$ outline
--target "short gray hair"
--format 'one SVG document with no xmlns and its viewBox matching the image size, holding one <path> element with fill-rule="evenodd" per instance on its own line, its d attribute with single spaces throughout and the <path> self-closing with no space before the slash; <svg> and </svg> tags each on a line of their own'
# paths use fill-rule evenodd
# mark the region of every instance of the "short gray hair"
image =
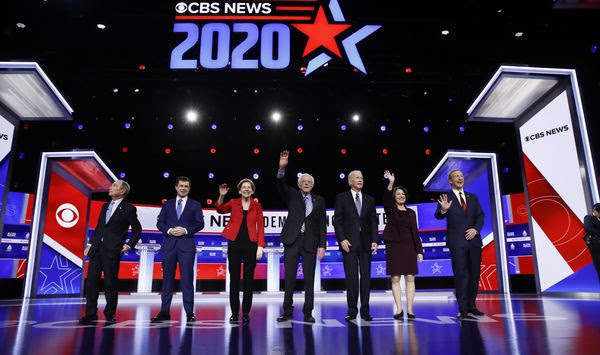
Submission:
<svg viewBox="0 0 600 355">
<path fill-rule="evenodd" d="M 299 177 L 298 178 L 298 183 L 299 185 L 303 176 L 306 176 L 310 177 L 311 181 L 313 185 L 315 184 L 315 180 L 313 176 L 311 174 L 305 173 L 301 173 Z"/>
<path fill-rule="evenodd" d="M 123 180 L 119 180 L 121 183 L 121 187 L 124 191 L 124 197 L 127 196 L 131 189 L 129 183 Z"/>
<path fill-rule="evenodd" d="M 452 175 L 453 173 L 458 171 L 462 173 L 461 169 L 455 168 L 456 169 L 452 169 L 449 173 L 448 175 L 448 179 L 449 181 L 452 177 Z"/>
<path fill-rule="evenodd" d="M 356 173 L 361 173 L 361 174 L 363 173 L 359 170 L 355 170 L 351 171 L 348 175 L 348 183 L 350 183 L 352 176 Z"/>
</svg>

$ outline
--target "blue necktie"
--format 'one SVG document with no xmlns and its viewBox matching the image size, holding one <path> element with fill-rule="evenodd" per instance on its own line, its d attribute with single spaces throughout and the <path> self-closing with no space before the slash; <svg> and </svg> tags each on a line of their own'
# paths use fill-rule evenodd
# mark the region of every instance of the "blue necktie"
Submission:
<svg viewBox="0 0 600 355">
<path fill-rule="evenodd" d="M 177 208 L 176 207 L 177 218 L 179 219 L 182 213 L 182 199 L 178 199 Z"/>
<path fill-rule="evenodd" d="M 105 223 L 107 223 L 111 217 L 114 201 L 111 201 L 107 209 L 106 214 Z"/>
<path fill-rule="evenodd" d="M 359 193 L 356 194 L 355 203 L 359 217 L 361 215 L 361 211 L 362 207 Z"/>
</svg>

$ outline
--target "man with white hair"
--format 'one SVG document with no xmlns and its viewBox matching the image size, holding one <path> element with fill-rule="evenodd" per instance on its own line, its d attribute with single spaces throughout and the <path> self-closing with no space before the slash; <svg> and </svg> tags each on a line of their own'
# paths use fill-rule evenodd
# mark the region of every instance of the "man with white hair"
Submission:
<svg viewBox="0 0 600 355">
<path fill-rule="evenodd" d="M 315 323 L 312 313 L 314 305 L 314 277 L 317 257 L 321 260 L 325 254 L 326 240 L 326 222 L 325 201 L 322 197 L 311 192 L 314 186 L 314 178 L 308 174 L 301 174 L 298 180 L 299 191 L 289 187 L 285 181 L 285 170 L 289 161 L 289 151 L 284 151 L 280 153 L 279 168 L 277 175 L 277 188 L 280 195 L 288 207 L 288 215 L 281 233 L 280 240 L 284 245 L 285 285 L 285 290 L 283 306 L 283 314 L 277 318 L 278 323 L 292 319 L 293 301 L 293 296 L 299 259 L 302 255 L 302 266 L 304 277 L 305 300 L 303 310 L 305 322 Z"/>
<path fill-rule="evenodd" d="M 357 304 L 360 291 L 360 315 L 362 319 L 368 321 L 372 320 L 369 309 L 371 262 L 371 256 L 377 253 L 377 247 L 378 221 L 376 213 L 374 198 L 362 192 L 363 184 L 363 176 L 361 171 L 355 170 L 348 175 L 348 183 L 351 190 L 336 195 L 335 212 L 333 219 L 336 237 L 342 252 L 346 283 L 348 311 L 345 321 L 351 321 L 356 319 L 358 312 Z M 360 287 L 359 284 L 359 272 L 360 274 Z"/>
</svg>

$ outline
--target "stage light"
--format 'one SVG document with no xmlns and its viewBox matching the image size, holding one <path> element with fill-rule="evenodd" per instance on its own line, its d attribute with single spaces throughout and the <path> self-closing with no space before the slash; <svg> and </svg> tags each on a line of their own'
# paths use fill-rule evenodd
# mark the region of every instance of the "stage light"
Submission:
<svg viewBox="0 0 600 355">
<path fill-rule="evenodd" d="M 197 112 L 193 110 L 190 110 L 186 112 L 186 116 L 185 116 L 187 121 L 192 123 L 197 121 L 198 117 L 198 113 Z"/>
<path fill-rule="evenodd" d="M 211 148 L 210 149 L 210 154 L 215 154 L 217 150 L 215 150 L 217 149 L 213 147 Z"/>
<path fill-rule="evenodd" d="M 208 178 L 210 179 L 214 179 L 215 176 L 214 173 L 210 172 L 208 174 Z"/>
<path fill-rule="evenodd" d="M 360 120 L 360 116 L 358 114 L 354 114 L 352 117 L 352 119 L 354 122 L 358 122 Z"/>
<path fill-rule="evenodd" d="M 302 172 L 298 172 L 296 175 L 298 179 L 299 178 L 302 176 Z"/>
<path fill-rule="evenodd" d="M 382 148 L 382 153 L 383 155 L 387 155 L 389 152 L 390 151 L 386 148 L 384 148 L 383 150 Z"/>
<path fill-rule="evenodd" d="M 299 131 L 302 131 L 304 129 L 303 125 L 299 124 L 297 127 L 298 132 Z"/>
<path fill-rule="evenodd" d="M 261 129 L 261 125 L 260 124 L 256 124 L 254 128 L 255 128 L 256 131 L 260 131 Z"/>
<path fill-rule="evenodd" d="M 503 173 L 506 174 L 509 172 L 509 168 L 508 167 L 504 167 L 503 169 Z"/>
<path fill-rule="evenodd" d="M 339 176 L 340 179 L 345 179 L 346 175 L 344 173 L 340 173 Z"/>
<path fill-rule="evenodd" d="M 412 73 L 412 69 L 411 67 L 407 67 L 406 69 L 405 67 L 405 73 L 409 74 Z"/>
<path fill-rule="evenodd" d="M 213 204 L 213 200 L 211 199 L 207 199 L 206 202 L 206 204 L 210 206 L 211 205 Z"/>
<path fill-rule="evenodd" d="M 18 29 L 23 29 L 27 26 L 23 23 L 20 22 L 16 23 L 16 27 L 20 28 Z"/>
<path fill-rule="evenodd" d="M 20 152 L 18 156 L 19 158 L 20 159 L 24 159 L 25 157 L 25 153 L 21 152 L 21 154 Z"/>
<path fill-rule="evenodd" d="M 166 171 L 164 172 L 163 173 L 163 178 L 165 178 L 165 179 L 170 177 L 170 173 Z"/>
<path fill-rule="evenodd" d="M 146 69 L 145 65 L 144 64 L 141 64 L 138 66 L 138 70 L 142 71 Z"/>
<path fill-rule="evenodd" d="M 256 90 L 255 88 L 254 93 L 257 94 L 258 92 L 257 88 Z"/>
<path fill-rule="evenodd" d="M 524 34 L 523 32 L 519 31 L 520 32 L 517 32 L 513 35 L 518 38 L 523 36 Z"/>
<path fill-rule="evenodd" d="M 343 156 L 344 155 L 347 153 L 347 149 L 343 148 L 340 150 L 340 152 Z"/>
<path fill-rule="evenodd" d="M 167 129 L 169 130 L 173 130 L 174 126 L 174 125 L 170 123 L 168 124 L 167 125 Z"/>
<path fill-rule="evenodd" d="M 80 123 L 79 122 L 76 126 L 77 130 L 81 130 L 80 131 L 84 129 L 84 125 Z"/>
<path fill-rule="evenodd" d="M 258 173 L 254 173 L 252 176 L 253 179 L 255 180 L 259 179 L 259 175 Z"/>
<path fill-rule="evenodd" d="M 595 44 L 591 46 L 591 53 L 594 54 L 597 52 L 598 48 L 599 47 Z"/>
<path fill-rule="evenodd" d="M 171 153 L 171 149 L 169 148 L 165 148 L 164 150 L 165 154 L 169 155 Z"/>
<path fill-rule="evenodd" d="M 305 67 L 300 67 L 300 72 L 303 74 L 305 74 L 307 70 L 307 68 Z"/>
<path fill-rule="evenodd" d="M 383 132 L 385 132 L 387 129 L 386 125 L 381 125 L 380 127 L 380 131 Z"/>
<path fill-rule="evenodd" d="M 279 122 L 281 118 L 281 114 L 278 112 L 273 112 L 272 116 L 271 117 L 274 122 Z"/>
<path fill-rule="evenodd" d="M 237 89 L 233 89 L 233 93 L 237 93 L 239 91 Z"/>
<path fill-rule="evenodd" d="M 140 91 L 141 90 L 137 88 L 135 89 L 134 90 L 135 93 L 139 93 Z"/>
<path fill-rule="evenodd" d="M 304 153 L 303 152 L 303 148 L 299 147 L 297 149 L 297 153 L 300 154 Z"/>
<path fill-rule="evenodd" d="M 126 173 L 124 172 L 120 172 L 119 174 L 119 178 L 122 179 L 124 179 L 126 177 Z"/>
<path fill-rule="evenodd" d="M 343 124 L 340 126 L 340 128 L 342 131 L 346 131 L 347 129 L 347 125 Z"/>
<path fill-rule="evenodd" d="M 260 149 L 258 148 L 254 148 L 253 151 L 254 154 L 257 155 L 260 153 Z"/>
<path fill-rule="evenodd" d="M 428 126 L 424 126 L 423 129 L 424 132 L 427 133 L 430 131 L 430 127 Z"/>
<path fill-rule="evenodd" d="M 168 199 L 164 198 L 161 200 L 162 205 L 163 204 L 167 202 L 167 200 Z"/>
<path fill-rule="evenodd" d="M 425 152 L 426 155 L 430 155 L 431 154 L 431 150 L 430 149 L 426 149 Z"/>
<path fill-rule="evenodd" d="M 106 25 L 102 24 L 103 23 L 98 23 L 97 26 L 98 29 L 102 30 L 106 29 Z"/>
<path fill-rule="evenodd" d="M 449 34 L 450 33 L 449 30 L 443 30 L 442 29 L 441 34 L 445 36 Z"/>
<path fill-rule="evenodd" d="M 459 126 L 459 131 L 462 132 L 460 133 L 465 132 L 465 127 L 466 126 L 463 125 Z"/>
<path fill-rule="evenodd" d="M 113 91 L 113 93 L 118 93 L 119 91 L 119 89 L 118 88 L 114 88 Z"/>
<path fill-rule="evenodd" d="M 213 130 L 216 130 L 217 128 L 217 124 L 214 124 L 214 122 L 211 126 L 212 131 Z"/>
<path fill-rule="evenodd" d="M 125 125 L 123 125 L 125 129 L 130 129 L 131 127 L 131 123 L 127 122 L 125 123 L 123 124 Z"/>
<path fill-rule="evenodd" d="M 123 153 L 127 153 L 128 151 L 128 147 L 122 147 L 122 151 Z"/>
</svg>

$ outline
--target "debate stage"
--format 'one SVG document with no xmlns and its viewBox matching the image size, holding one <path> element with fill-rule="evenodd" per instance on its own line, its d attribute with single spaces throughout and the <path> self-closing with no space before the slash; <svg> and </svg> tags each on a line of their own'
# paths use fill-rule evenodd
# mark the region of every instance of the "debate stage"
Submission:
<svg viewBox="0 0 600 355">
<path fill-rule="evenodd" d="M 186 325 L 181 309 L 181 295 L 175 295 L 171 312 L 171 321 L 153 325 L 149 320 L 160 308 L 160 295 L 120 295 L 116 324 L 106 324 L 102 318 L 103 294 L 100 298 L 99 322 L 91 325 L 79 325 L 77 321 L 84 306 L 84 300 L 79 298 L 59 299 L 0 300 L 0 341 L 3 354 L 211 354 L 445 354 L 597 354 L 600 335 L 600 298 L 596 295 L 584 299 L 564 297 L 481 295 L 478 299 L 478 308 L 487 314 L 476 321 L 456 321 L 456 300 L 451 292 L 417 292 L 414 310 L 418 318 L 414 321 L 396 321 L 392 319 L 393 305 L 391 292 L 372 292 L 371 309 L 373 321 L 366 322 L 359 319 L 350 323 L 345 323 L 346 306 L 344 293 L 329 292 L 316 294 L 315 324 L 303 323 L 301 309 L 303 294 L 295 294 L 295 320 L 278 324 L 275 319 L 280 315 L 282 295 L 278 293 L 255 294 L 249 325 L 230 325 L 227 321 L 230 314 L 227 294 L 196 293 L 196 323 Z"/>
</svg>

